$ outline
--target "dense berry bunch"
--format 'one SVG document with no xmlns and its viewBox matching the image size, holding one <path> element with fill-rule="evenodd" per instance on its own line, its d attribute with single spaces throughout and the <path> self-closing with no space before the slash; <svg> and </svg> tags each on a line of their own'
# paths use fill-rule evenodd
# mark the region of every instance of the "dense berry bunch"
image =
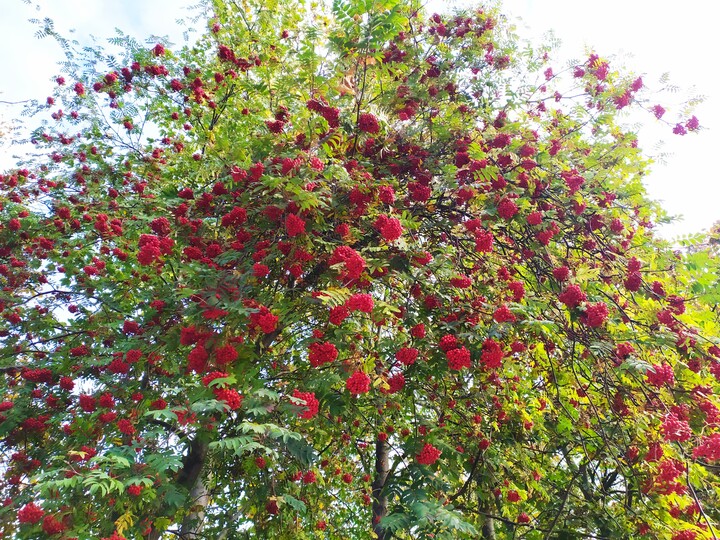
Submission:
<svg viewBox="0 0 720 540">
<path fill-rule="evenodd" d="M 398 361 L 405 365 L 412 365 L 417 360 L 419 352 L 418 350 L 414 348 L 405 347 L 400 349 L 396 352 L 395 357 Z"/>
<path fill-rule="evenodd" d="M 379 133 L 380 127 L 377 118 L 373 115 L 369 113 L 363 113 L 359 115 L 358 127 L 361 131 L 369 133 Z"/>
<path fill-rule="evenodd" d="M 309 347 L 309 361 L 312 367 L 316 367 L 332 362 L 338 357 L 338 351 L 334 344 L 327 342 L 314 342 Z"/>
<path fill-rule="evenodd" d="M 28 503 L 19 510 L 17 516 L 18 516 L 18 520 L 21 524 L 24 523 L 33 524 L 39 522 L 43 517 L 44 511 L 34 503 Z"/>
<path fill-rule="evenodd" d="M 471 367 L 471 358 L 469 350 L 464 347 L 448 350 L 446 354 L 447 357 L 448 367 L 453 370 L 460 370 L 465 367 Z"/>
<path fill-rule="evenodd" d="M 369 392 L 370 388 L 370 380 L 369 376 L 365 373 L 360 371 L 356 371 L 347 379 L 346 383 L 346 387 L 348 391 L 352 394 L 363 394 Z"/>
<path fill-rule="evenodd" d="M 319 411 L 319 402 L 313 392 L 301 392 L 296 389 L 293 392 L 293 397 L 298 399 L 304 401 L 304 405 L 301 406 L 302 410 L 298 412 L 298 416 L 305 419 L 310 419 L 317 415 Z"/>
<path fill-rule="evenodd" d="M 431 444 L 430 443 L 426 443 L 416 457 L 417 462 L 422 465 L 431 465 L 435 463 L 441 456 L 442 452 Z"/>
</svg>

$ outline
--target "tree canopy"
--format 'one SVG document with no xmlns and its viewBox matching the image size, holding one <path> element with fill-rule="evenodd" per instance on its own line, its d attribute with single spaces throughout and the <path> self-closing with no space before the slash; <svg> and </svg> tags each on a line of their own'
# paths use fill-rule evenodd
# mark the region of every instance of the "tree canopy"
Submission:
<svg viewBox="0 0 720 540">
<path fill-rule="evenodd" d="M 201 6 L 202 36 L 185 48 L 114 37 L 110 51 L 77 48 L 46 24 L 68 55 L 50 98 L 35 108 L 43 123 L 32 135 L 36 154 L 0 177 L 0 474 L 0 532 L 9 539 L 472 538 L 496 539 L 651 538 L 682 540 L 717 538 L 720 516 L 720 358 L 716 242 L 696 243 L 678 251 L 653 236 L 653 224 L 666 217 L 647 197 L 641 180 L 651 166 L 621 114 L 640 107 L 664 122 L 664 109 L 644 98 L 643 82 L 596 53 L 571 66 L 555 65 L 550 46 L 523 44 L 495 6 L 440 15 L 424 13 L 416 0 L 335 0 L 331 7 L 297 0 L 212 0 Z M 700 128 L 689 114 L 667 124 L 678 135 Z"/>
</svg>

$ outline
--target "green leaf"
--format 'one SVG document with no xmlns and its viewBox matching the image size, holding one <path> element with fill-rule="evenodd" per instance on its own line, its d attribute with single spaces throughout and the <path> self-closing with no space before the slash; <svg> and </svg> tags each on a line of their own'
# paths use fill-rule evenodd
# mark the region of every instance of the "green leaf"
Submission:
<svg viewBox="0 0 720 540">
<path fill-rule="evenodd" d="M 164 501 L 164 503 L 172 507 L 179 508 L 183 507 L 186 501 L 186 497 L 173 483 L 166 483 L 157 488 L 158 499 Z"/>
<path fill-rule="evenodd" d="M 380 524 L 382 528 L 392 532 L 397 532 L 397 531 L 410 529 L 413 523 L 413 516 L 400 512 L 395 512 L 388 515 L 381 519 Z"/>
<path fill-rule="evenodd" d="M 292 438 L 284 442 L 287 449 L 294 458 L 298 460 L 305 469 L 309 468 L 318 459 L 318 455 L 316 451 L 305 439 L 301 438 L 296 439 Z"/>
<path fill-rule="evenodd" d="M 286 504 L 292 508 L 297 512 L 303 515 L 307 513 L 307 507 L 305 503 L 288 494 L 284 494 L 281 498 Z"/>
</svg>

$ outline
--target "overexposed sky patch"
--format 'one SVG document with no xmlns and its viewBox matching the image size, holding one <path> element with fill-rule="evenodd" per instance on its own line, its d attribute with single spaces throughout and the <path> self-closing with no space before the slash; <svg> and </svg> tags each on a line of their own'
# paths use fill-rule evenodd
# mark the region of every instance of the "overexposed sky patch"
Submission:
<svg viewBox="0 0 720 540">
<path fill-rule="evenodd" d="M 52 91 L 55 76 L 60 73 L 57 63 L 64 59 L 62 49 L 54 39 L 49 37 L 39 39 L 34 35 L 42 26 L 31 23 L 31 19 L 52 19 L 55 29 L 62 37 L 85 46 L 95 43 L 107 44 L 107 39 L 116 36 L 117 28 L 143 43 L 152 36 L 167 37 L 173 44 L 182 45 L 184 28 L 175 21 L 188 15 L 186 0 L 28 0 L 0 0 L 0 52 L 0 132 L 5 131 L 4 126 L 13 121 L 23 127 L 35 125 L 39 120 L 21 118 L 22 101 L 32 99 L 43 101 Z M 13 166 L 17 157 L 30 150 L 27 146 L 10 145 L 6 136 L 0 139 L 0 170 Z"/>
<path fill-rule="evenodd" d="M 551 28 L 564 44 L 555 55 L 557 69 L 563 67 L 568 59 L 584 60 L 589 49 L 603 56 L 617 55 L 627 68 L 642 76 L 650 91 L 660 89 L 659 78 L 666 71 L 681 90 L 678 95 L 668 97 L 678 102 L 694 93 L 706 95 L 706 101 L 695 110 L 704 131 L 697 135 L 675 136 L 667 126 L 647 116 L 639 133 L 641 146 L 650 154 L 659 154 L 657 143 L 665 141 L 662 151 L 668 153 L 666 164 L 656 163 L 645 182 L 651 197 L 661 200 L 670 214 L 682 214 L 685 219 L 661 230 L 664 236 L 684 235 L 709 228 L 720 216 L 716 201 L 720 200 L 720 179 L 712 166 L 712 159 L 720 145 L 720 96 L 712 63 L 718 47 L 714 17 L 707 11 L 710 3 L 705 0 L 605 0 L 601 2 L 584 2 L 576 0 L 504 0 L 504 9 L 513 17 L 520 17 L 517 23 L 519 35 L 540 40 Z M 94 36 L 102 43 L 119 28 L 142 42 L 151 35 L 167 36 L 177 44 L 182 43 L 182 29 L 175 20 L 187 15 L 185 0 L 33 0 L 28 4 L 21 0 L 0 0 L 2 7 L 0 22 L 0 48 L 2 55 L 0 74 L 0 101 L 19 101 L 30 98 L 42 100 L 51 92 L 53 76 L 58 72 L 56 65 L 63 55 L 54 40 L 34 38 L 35 27 L 27 21 L 31 18 L 52 17 L 60 34 L 85 44 Z M 13 164 L 11 155 L 20 153 L 22 148 L 4 145 L 0 150 L 0 170 Z M 452 6 L 474 4 L 465 0 L 446 1 L 430 0 L 428 10 L 442 11 Z M 0 119 L 18 118 L 20 106 L 0 103 Z M 673 118 L 672 103 L 660 101 L 668 110 L 668 116 Z"/>
<path fill-rule="evenodd" d="M 13 101 L 41 97 L 50 91 L 49 81 L 57 71 L 56 63 L 62 59 L 62 51 L 51 38 L 39 39 L 33 36 L 39 27 L 30 23 L 28 19 L 52 19 L 59 34 L 66 38 L 79 41 L 83 45 L 90 44 L 93 36 L 105 44 L 108 37 L 114 36 L 116 27 L 142 41 L 152 35 L 167 36 L 176 43 L 182 43 L 182 30 L 174 21 L 186 14 L 183 0 L 124 0 L 120 1 L 100 0 L 31 0 L 30 5 L 21 0 L 2 0 L 2 16 L 0 20 L 0 45 L 2 52 L 2 69 L 0 73 L 0 99 Z"/>
<path fill-rule="evenodd" d="M 532 34 L 539 39 L 546 30 L 553 29 L 563 43 L 557 61 L 573 58 L 585 59 L 585 50 L 593 50 L 602 56 L 618 55 L 628 69 L 642 76 L 649 91 L 660 90 L 659 78 L 669 72 L 671 82 L 680 88 L 676 95 L 663 95 L 658 102 L 668 110 L 667 117 L 672 119 L 677 111 L 672 107 L 691 95 L 702 94 L 707 99 L 694 110 L 704 130 L 700 133 L 681 136 L 673 135 L 667 126 L 646 115 L 639 116 L 644 125 L 639 132 L 640 145 L 650 155 L 667 151 L 666 164 L 657 162 L 644 182 L 652 198 L 661 200 L 665 209 L 672 215 L 683 215 L 683 221 L 665 227 L 661 232 L 666 236 L 685 235 L 709 228 L 720 216 L 717 202 L 720 198 L 720 177 L 712 165 L 711 157 L 720 145 L 720 97 L 715 70 L 708 67 L 708 62 L 718 50 L 716 19 L 707 11 L 712 3 L 702 0 L 687 0 L 680 2 L 665 0 L 605 0 L 601 2 L 587 2 L 568 0 L 505 0 L 504 5 L 511 14 L 522 17 L 517 29 L 524 35 Z M 654 148 L 661 140 L 665 143 L 660 151 Z"/>
</svg>

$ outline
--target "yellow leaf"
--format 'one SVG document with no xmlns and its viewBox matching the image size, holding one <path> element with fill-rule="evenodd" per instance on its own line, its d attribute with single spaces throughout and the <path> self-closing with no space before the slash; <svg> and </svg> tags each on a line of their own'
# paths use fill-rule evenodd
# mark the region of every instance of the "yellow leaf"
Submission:
<svg viewBox="0 0 720 540">
<path fill-rule="evenodd" d="M 342 96 L 346 95 L 350 95 L 355 96 L 356 94 L 353 81 L 347 76 L 337 85 L 336 89 L 340 94 Z"/>
<path fill-rule="evenodd" d="M 165 530 L 172 524 L 171 520 L 165 517 L 160 517 L 162 518 L 155 519 L 153 524 L 155 529 L 158 530 Z"/>
<path fill-rule="evenodd" d="M 123 531 L 127 529 L 133 525 L 135 516 L 129 511 L 119 517 L 115 522 L 115 524 L 118 535 L 122 535 Z"/>
<path fill-rule="evenodd" d="M 590 268 L 582 267 L 577 270 L 575 276 L 576 281 L 580 283 L 584 283 L 592 281 L 596 281 L 600 273 L 600 268 Z"/>
<path fill-rule="evenodd" d="M 372 356 L 369 356 L 365 358 L 366 359 L 362 362 L 363 370 L 367 373 L 372 373 L 375 367 L 376 363 L 376 359 Z"/>
</svg>

